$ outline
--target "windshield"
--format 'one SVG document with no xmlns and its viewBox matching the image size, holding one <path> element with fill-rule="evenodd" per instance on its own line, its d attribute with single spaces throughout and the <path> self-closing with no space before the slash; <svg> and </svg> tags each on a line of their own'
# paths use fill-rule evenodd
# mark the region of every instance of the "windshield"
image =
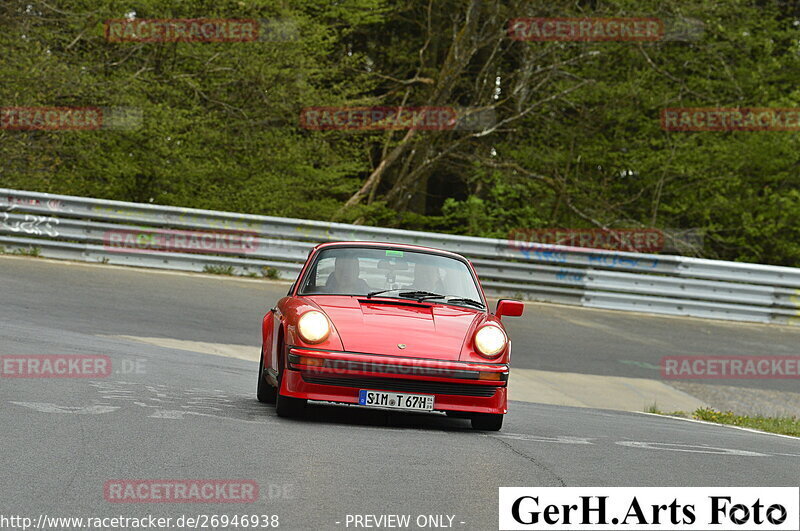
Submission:
<svg viewBox="0 0 800 531">
<path fill-rule="evenodd" d="M 433 302 L 448 302 L 452 299 L 472 300 L 483 303 L 479 290 L 469 268 L 463 261 L 440 255 L 382 248 L 327 248 L 320 252 L 300 285 L 299 295 L 328 294 L 366 296 L 371 294 L 385 296 L 429 300 Z M 454 300 L 455 305 L 465 301 Z"/>
</svg>

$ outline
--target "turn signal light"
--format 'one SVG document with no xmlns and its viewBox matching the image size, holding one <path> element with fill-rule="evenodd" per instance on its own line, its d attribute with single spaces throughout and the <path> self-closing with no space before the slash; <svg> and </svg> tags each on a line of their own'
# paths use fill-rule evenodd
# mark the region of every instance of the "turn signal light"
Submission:
<svg viewBox="0 0 800 531">
<path fill-rule="evenodd" d="M 300 356 L 297 364 L 315 367 L 323 367 L 325 362 L 324 358 L 316 358 L 314 357 Z"/>
</svg>

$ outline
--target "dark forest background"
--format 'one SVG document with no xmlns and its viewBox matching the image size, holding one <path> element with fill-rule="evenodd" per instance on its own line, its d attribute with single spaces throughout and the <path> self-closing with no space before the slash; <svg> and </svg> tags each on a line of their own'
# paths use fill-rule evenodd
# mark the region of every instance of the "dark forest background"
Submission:
<svg viewBox="0 0 800 531">
<path fill-rule="evenodd" d="M 0 5 L 0 106 L 94 106 L 135 108 L 143 113 L 140 127 L 81 131 L 0 131 L 0 187 L 163 204 L 504 238 L 515 228 L 582 227 L 690 229 L 702 232 L 705 242 L 687 254 L 800 267 L 800 152 L 797 132 L 668 132 L 661 129 L 660 110 L 666 107 L 800 107 L 800 6 L 778 0 L 650 1 L 629 0 L 550 2 L 424 0 L 1 0 Z M 299 126 L 299 114 L 305 106 L 425 105 L 482 108 L 494 112 L 495 124 L 483 130 L 415 131 L 310 131 Z M 126 18 L 253 18 L 278 21 L 288 29 L 277 39 L 243 43 L 117 43 L 104 38 L 104 20 Z M 667 22 L 668 37 L 657 42 L 523 42 L 510 39 L 506 28 L 513 17 L 659 17 Z"/>
</svg>

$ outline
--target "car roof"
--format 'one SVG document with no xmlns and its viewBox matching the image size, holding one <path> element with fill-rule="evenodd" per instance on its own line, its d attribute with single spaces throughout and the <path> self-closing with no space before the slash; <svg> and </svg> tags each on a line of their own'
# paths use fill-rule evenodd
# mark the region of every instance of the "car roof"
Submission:
<svg viewBox="0 0 800 531">
<path fill-rule="evenodd" d="M 467 259 L 460 254 L 440 249 L 409 244 L 385 242 L 363 241 L 338 241 L 336 242 L 328 242 L 319 244 L 313 249 L 323 249 L 333 247 L 351 247 L 355 246 L 362 247 L 388 248 L 397 249 L 402 249 L 412 251 L 417 251 L 437 254 L 454 258 L 466 261 Z"/>
</svg>

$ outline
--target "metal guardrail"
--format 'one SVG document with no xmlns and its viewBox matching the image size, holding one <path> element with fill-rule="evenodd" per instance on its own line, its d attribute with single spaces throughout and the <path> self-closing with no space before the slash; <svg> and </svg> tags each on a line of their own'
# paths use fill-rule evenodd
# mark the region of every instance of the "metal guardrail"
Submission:
<svg viewBox="0 0 800 531">
<path fill-rule="evenodd" d="M 451 250 L 469 257 L 475 265 L 487 291 L 493 295 L 579 305 L 589 307 L 767 323 L 800 324 L 800 269 L 701 259 L 688 257 L 611 251 L 373 227 L 106 200 L 5 189 L 0 189 L 0 246 L 13 253 L 35 248 L 42 257 L 191 271 L 223 271 L 241 275 L 295 278 L 310 249 L 318 242 L 347 240 L 407 243 Z M 113 247 L 107 235 L 132 231 L 145 234 L 154 231 L 198 234 L 229 232 L 251 235 L 249 250 L 219 250 L 213 254 L 140 250 Z"/>
</svg>

